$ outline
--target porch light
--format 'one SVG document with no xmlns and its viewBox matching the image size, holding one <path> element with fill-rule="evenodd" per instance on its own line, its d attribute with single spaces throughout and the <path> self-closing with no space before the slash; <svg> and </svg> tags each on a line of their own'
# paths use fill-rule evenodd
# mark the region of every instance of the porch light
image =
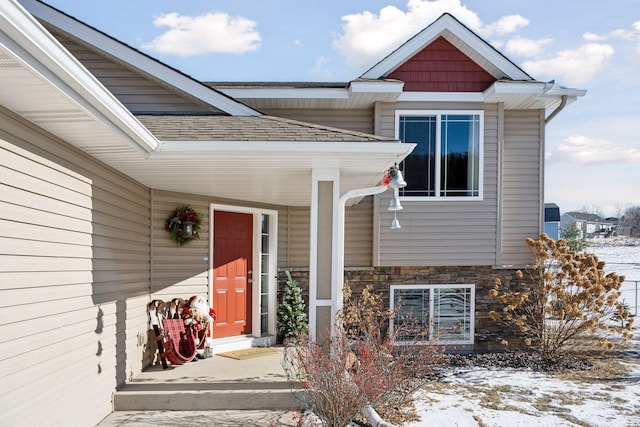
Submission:
<svg viewBox="0 0 640 427">
<path fill-rule="evenodd" d="M 193 236 L 193 227 L 195 223 L 187 220 L 183 222 L 182 227 L 182 237 L 185 238 L 192 238 Z"/>
</svg>

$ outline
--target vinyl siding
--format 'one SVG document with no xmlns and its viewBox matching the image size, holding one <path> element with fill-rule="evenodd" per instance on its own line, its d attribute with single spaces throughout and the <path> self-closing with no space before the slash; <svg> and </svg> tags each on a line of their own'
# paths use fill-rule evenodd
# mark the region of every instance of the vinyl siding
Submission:
<svg viewBox="0 0 640 427">
<path fill-rule="evenodd" d="M 280 221 L 279 230 L 279 268 L 309 268 L 310 232 L 310 219 L 309 208 L 299 207 L 289 207 L 280 211 L 279 216 Z M 366 197 L 358 205 L 346 208 L 345 217 L 345 267 L 364 267 L 371 266 L 373 244 L 372 239 L 372 219 L 373 197 Z"/>
<path fill-rule="evenodd" d="M 301 268 L 309 266 L 310 248 L 310 212 L 309 208 L 301 207 L 288 207 L 284 213 L 280 215 L 279 238 L 279 254 L 278 263 L 280 268 Z"/>
<path fill-rule="evenodd" d="M 134 113 L 172 112 L 170 113 L 182 112 L 199 113 L 220 111 L 186 95 L 181 96 L 175 89 L 168 89 L 159 82 L 127 67 L 115 59 L 109 57 L 105 54 L 99 54 L 97 50 L 87 48 L 78 41 L 50 27 L 49 29 L 67 49 L 106 87 L 129 109 Z"/>
<path fill-rule="evenodd" d="M 345 221 L 345 267 L 368 267 L 372 266 L 373 247 L 373 203 L 374 197 L 370 196 L 364 198 L 360 203 L 354 206 L 346 208 Z"/>
<path fill-rule="evenodd" d="M 393 219 L 393 213 L 386 211 L 392 195 L 389 191 L 379 197 L 378 213 L 375 224 L 379 234 L 379 253 L 374 254 L 376 266 L 467 266 L 494 265 L 496 257 L 497 232 L 498 132 L 498 105 L 445 103 L 401 103 L 399 104 L 382 104 L 380 110 L 380 133 L 385 136 L 395 136 L 395 110 L 484 110 L 484 154 L 483 201 L 441 201 L 431 200 L 402 202 L 404 209 L 397 214 L 402 227 L 398 230 L 391 230 L 390 226 Z"/>
<path fill-rule="evenodd" d="M 370 109 L 274 109 L 263 108 L 259 110 L 266 114 L 305 122 L 354 131 L 373 134 L 373 111 Z"/>
<path fill-rule="evenodd" d="M 140 372 L 143 365 L 143 346 L 138 346 L 138 336 L 146 337 L 149 279 L 149 194 L 147 189 L 62 142 L 53 139 L 13 116 L 0 111 L 0 391 L 3 425 L 51 425 L 94 425 L 111 412 L 111 396 L 117 385 L 124 383 L 128 376 Z"/>
<path fill-rule="evenodd" d="M 208 273 L 209 263 L 207 258 L 209 254 L 209 221 L 210 199 L 198 196 L 154 190 L 152 196 L 152 234 L 153 238 L 152 259 L 152 280 L 151 291 L 153 299 L 170 300 L 177 297 L 186 298 L 197 294 L 208 296 Z M 201 215 L 200 239 L 192 241 L 189 245 L 181 246 L 170 238 L 169 234 L 165 228 L 167 218 L 171 216 L 176 209 L 183 205 L 188 205 Z"/>
<path fill-rule="evenodd" d="M 506 110 L 505 119 L 503 167 L 503 207 L 502 230 L 502 263 L 506 265 L 518 265 L 529 264 L 532 260 L 532 253 L 524 242 L 527 237 L 537 238 L 541 229 L 541 209 L 542 205 L 541 184 L 541 160 L 543 117 L 540 111 L 534 110 Z"/>
</svg>

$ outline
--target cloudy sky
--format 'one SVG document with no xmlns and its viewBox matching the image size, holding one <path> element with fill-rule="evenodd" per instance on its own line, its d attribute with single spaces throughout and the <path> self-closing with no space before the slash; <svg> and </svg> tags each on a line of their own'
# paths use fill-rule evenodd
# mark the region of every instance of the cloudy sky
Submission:
<svg viewBox="0 0 640 427">
<path fill-rule="evenodd" d="M 195 78 L 206 81 L 348 81 L 356 78 L 394 49 L 445 12 L 451 13 L 539 81 L 554 80 L 562 85 L 587 90 L 587 95 L 569 106 L 547 126 L 545 201 L 557 203 L 563 212 L 585 208 L 608 216 L 621 214 L 627 207 L 640 205 L 640 21 L 640 2 L 636 0 L 616 0 L 606 3 L 593 0 L 568 1 L 556 0 L 504 0 L 499 2 L 483 0 L 181 0 L 45 0 L 51 5 L 170 65 Z"/>
</svg>

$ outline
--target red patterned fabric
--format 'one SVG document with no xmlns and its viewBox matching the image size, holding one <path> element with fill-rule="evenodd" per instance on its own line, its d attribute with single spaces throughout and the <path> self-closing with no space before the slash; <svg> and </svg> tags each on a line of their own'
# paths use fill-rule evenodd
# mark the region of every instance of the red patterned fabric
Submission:
<svg viewBox="0 0 640 427">
<path fill-rule="evenodd" d="M 195 340 L 192 329 L 189 327 L 186 328 L 182 319 L 162 319 L 164 332 L 168 339 L 165 345 L 167 352 L 167 356 L 171 363 L 176 364 L 181 364 L 193 360 L 196 355 L 196 347 Z"/>
</svg>

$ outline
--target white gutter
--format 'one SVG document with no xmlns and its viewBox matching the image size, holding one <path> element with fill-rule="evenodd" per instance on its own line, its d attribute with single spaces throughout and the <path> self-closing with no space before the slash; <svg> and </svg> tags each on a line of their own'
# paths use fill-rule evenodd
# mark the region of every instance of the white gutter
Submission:
<svg viewBox="0 0 640 427">
<path fill-rule="evenodd" d="M 159 146 L 155 152 L 150 154 L 150 158 L 200 158 L 209 154 L 227 154 L 235 152 L 250 153 L 284 153 L 347 154 L 365 153 L 370 154 L 386 154 L 398 157 L 403 157 L 409 154 L 416 144 L 402 144 L 398 142 L 342 142 L 268 141 L 161 141 Z"/>
</svg>

